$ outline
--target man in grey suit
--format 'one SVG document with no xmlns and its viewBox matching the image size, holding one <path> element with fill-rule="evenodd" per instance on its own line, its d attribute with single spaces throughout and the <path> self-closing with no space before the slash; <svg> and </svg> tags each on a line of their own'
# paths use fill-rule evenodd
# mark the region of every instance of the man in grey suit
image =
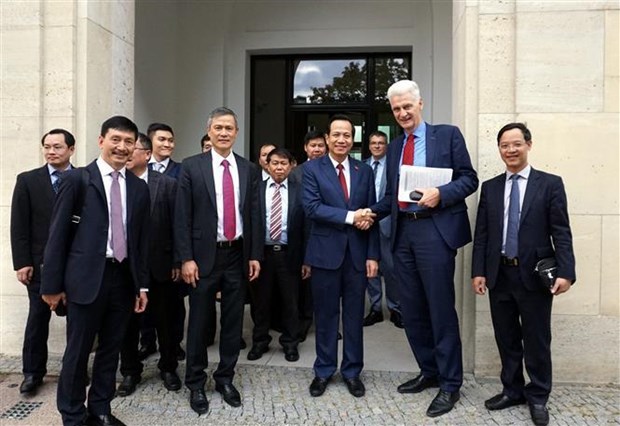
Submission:
<svg viewBox="0 0 620 426">
<path fill-rule="evenodd" d="M 232 151 L 238 132 L 237 116 L 229 108 L 219 107 L 210 113 L 207 126 L 210 139 L 213 145 L 211 151 L 193 156 L 184 160 L 179 178 L 174 225 L 174 244 L 177 258 L 181 263 L 182 278 L 189 286 L 189 323 L 187 339 L 187 361 L 185 384 L 190 390 L 190 407 L 199 414 L 207 414 L 209 406 L 204 389 L 207 379 L 205 370 L 208 364 L 206 331 L 214 306 L 209 301 L 215 297 L 215 292 L 221 291 L 221 325 L 219 346 L 220 362 L 214 374 L 215 390 L 221 394 L 225 402 L 234 407 L 241 406 L 241 396 L 233 384 L 234 370 L 240 351 L 244 304 L 247 282 L 258 278 L 263 253 L 264 233 L 259 212 L 259 193 L 260 171 L 258 167 Z"/>
<path fill-rule="evenodd" d="M 391 218 L 387 217 L 380 221 L 380 251 L 381 255 L 380 272 L 376 277 L 369 278 L 367 290 L 370 304 L 370 310 L 363 323 L 365 327 L 370 326 L 383 321 L 382 302 L 382 288 L 381 275 L 385 282 L 385 293 L 387 305 L 390 313 L 390 320 L 397 328 L 403 328 L 400 306 L 397 290 L 397 280 L 395 275 L 390 244 Z M 373 168 L 375 180 L 375 190 L 378 201 L 385 195 L 386 183 L 386 171 L 387 135 L 381 131 L 374 131 L 369 136 L 369 149 L 372 155 L 365 162 Z"/>
</svg>

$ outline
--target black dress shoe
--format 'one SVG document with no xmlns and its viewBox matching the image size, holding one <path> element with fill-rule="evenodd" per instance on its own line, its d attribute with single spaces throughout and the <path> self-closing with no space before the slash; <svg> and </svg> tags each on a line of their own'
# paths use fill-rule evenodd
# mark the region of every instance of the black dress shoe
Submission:
<svg viewBox="0 0 620 426">
<path fill-rule="evenodd" d="M 186 352 L 184 350 L 179 344 L 176 353 L 177 357 L 177 361 L 181 361 L 185 360 L 186 356 Z"/>
<path fill-rule="evenodd" d="M 164 386 L 167 390 L 172 391 L 177 391 L 181 389 L 181 381 L 179 377 L 176 372 L 172 371 L 173 372 L 166 372 L 162 371 L 159 376 L 162 378 Z"/>
<path fill-rule="evenodd" d="M 284 348 L 285 358 L 288 362 L 294 362 L 298 361 L 300 357 L 299 354 L 298 349 L 295 347 L 292 347 L 288 348 Z"/>
<path fill-rule="evenodd" d="M 223 398 L 226 403 L 233 407 L 237 407 L 241 406 L 241 398 L 240 394 L 233 384 L 221 384 L 217 383 L 214 389 L 221 394 Z"/>
<path fill-rule="evenodd" d="M 398 386 L 397 391 L 400 393 L 417 393 L 421 392 L 426 389 L 439 386 L 437 378 L 428 378 L 420 374 L 419 376 Z"/>
<path fill-rule="evenodd" d="M 251 348 L 247 355 L 247 359 L 252 361 L 260 359 L 264 353 L 268 352 L 268 346 L 260 346 L 256 345 Z"/>
<path fill-rule="evenodd" d="M 136 389 L 137 384 L 139 384 L 141 380 L 141 375 L 129 375 L 124 377 L 121 383 L 117 388 L 116 395 L 120 397 L 125 397 L 131 395 Z"/>
<path fill-rule="evenodd" d="M 209 404 L 203 389 L 196 390 L 190 390 L 190 407 L 199 415 L 208 413 L 209 408 Z"/>
<path fill-rule="evenodd" d="M 363 327 L 371 326 L 384 320 L 382 312 L 376 311 L 371 310 L 368 315 L 364 318 L 363 323 Z"/>
<path fill-rule="evenodd" d="M 451 411 L 456 403 L 460 398 L 460 391 L 451 392 L 440 390 L 435 398 L 434 398 L 426 412 L 427 416 L 431 417 L 435 417 L 440 416 Z"/>
<path fill-rule="evenodd" d="M 349 393 L 355 397 L 361 397 L 365 395 L 365 387 L 363 383 L 358 377 L 349 379 L 345 378 L 343 379 L 348 389 Z"/>
<path fill-rule="evenodd" d="M 247 344 L 243 337 L 242 337 L 240 341 L 240 349 L 242 350 L 247 348 Z"/>
<path fill-rule="evenodd" d="M 26 376 L 22 382 L 20 386 L 20 393 L 29 395 L 33 396 L 36 394 L 38 387 L 42 385 L 43 381 L 42 378 L 37 378 L 33 376 Z"/>
<path fill-rule="evenodd" d="M 549 421 L 549 414 L 545 404 L 529 404 L 529 408 L 532 421 L 537 426 L 544 426 L 548 425 Z"/>
<path fill-rule="evenodd" d="M 513 399 L 509 397 L 503 393 L 500 393 L 489 399 L 485 401 L 484 406 L 489 410 L 502 410 L 514 406 L 525 404 L 526 402 L 525 398 Z"/>
<path fill-rule="evenodd" d="M 157 349 L 155 345 L 150 345 L 146 346 L 141 346 L 138 351 L 138 357 L 139 361 L 143 361 L 151 355 L 157 352 Z"/>
<path fill-rule="evenodd" d="M 403 329 L 404 327 L 401 314 L 398 312 L 393 310 L 391 311 L 390 312 L 390 321 L 398 328 L 399 328 Z"/>
<path fill-rule="evenodd" d="M 99 415 L 89 414 L 84 423 L 89 426 L 127 426 L 123 422 L 111 414 Z"/>
<path fill-rule="evenodd" d="M 311 384 L 309 388 L 311 396 L 316 397 L 323 395 L 325 391 L 330 380 L 330 378 L 323 378 L 315 377 L 311 383 Z"/>
</svg>

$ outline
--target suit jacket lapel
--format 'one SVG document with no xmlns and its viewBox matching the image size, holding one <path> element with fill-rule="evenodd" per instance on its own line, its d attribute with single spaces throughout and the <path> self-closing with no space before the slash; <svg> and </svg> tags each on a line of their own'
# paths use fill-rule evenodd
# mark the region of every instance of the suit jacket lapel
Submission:
<svg viewBox="0 0 620 426">
<path fill-rule="evenodd" d="M 504 220 L 504 193 L 506 176 L 505 172 L 496 178 L 492 183 L 491 190 L 489 194 L 489 201 L 488 199 L 489 206 L 496 206 L 494 210 L 496 215 L 497 216 L 493 219 L 499 223 L 500 231 L 500 239 L 503 234 Z"/>
<path fill-rule="evenodd" d="M 266 193 L 267 181 L 261 181 L 259 187 L 259 198 L 261 201 L 259 206 L 261 214 L 261 218 L 266 221 L 266 203 L 269 202 L 266 198 Z M 269 224 L 267 224 L 268 228 Z"/>
<path fill-rule="evenodd" d="M 127 209 L 127 226 L 126 224 L 127 232 L 127 243 L 129 243 L 129 239 L 128 236 L 132 227 L 133 222 L 132 217 L 133 210 L 135 198 L 134 193 L 135 195 L 137 181 L 139 178 L 133 175 L 130 171 L 126 169 L 125 175 L 126 179 L 126 197 Z"/>
<path fill-rule="evenodd" d="M 536 170 L 532 168 L 529 177 L 527 181 L 526 190 L 522 207 L 521 212 L 519 223 L 523 223 L 523 221 L 528 212 L 537 193 L 536 188 L 537 182 L 540 176 Z"/>
<path fill-rule="evenodd" d="M 348 204 L 350 204 L 352 200 L 353 195 L 356 193 L 356 189 L 359 183 L 359 177 L 360 179 L 359 170 L 359 165 L 349 156 L 349 163 L 350 169 L 349 173 L 350 177 L 349 194 L 349 200 Z"/>
<path fill-rule="evenodd" d="M 319 159 L 322 171 L 326 178 L 336 190 L 340 196 L 338 197 L 342 202 L 342 206 L 346 207 L 347 206 L 337 173 L 328 154 Z"/>
<path fill-rule="evenodd" d="M 246 195 L 247 189 L 248 175 L 250 171 L 248 166 L 242 158 L 236 154 L 232 154 L 236 156 L 235 158 L 238 169 L 239 182 L 240 186 L 240 199 L 238 204 L 239 206 L 239 210 L 243 211 Z"/>
<path fill-rule="evenodd" d="M 54 190 L 53 190 L 49 173 L 47 165 L 44 165 L 39 171 L 37 174 L 38 187 L 43 188 L 43 194 L 44 200 L 46 204 L 53 205 L 55 196 Z"/>
<path fill-rule="evenodd" d="M 99 194 L 102 201 L 109 216 L 108 205 L 107 200 L 105 192 L 101 173 L 97 165 L 96 160 L 86 167 L 88 168 L 90 179 L 90 184 L 94 186 Z"/>
<path fill-rule="evenodd" d="M 297 193 L 297 183 L 288 178 L 288 208 L 287 223 L 290 224 L 292 216 L 293 216 Z"/>
<path fill-rule="evenodd" d="M 151 209 L 151 213 L 155 208 L 155 206 L 158 194 L 158 188 L 161 180 L 160 177 L 160 173 L 149 170 L 148 175 L 148 184 L 150 193 Z"/>
<path fill-rule="evenodd" d="M 203 157 L 200 163 L 200 167 L 209 197 L 210 197 L 213 206 L 217 206 L 216 200 L 214 178 L 214 174 L 212 162 L 212 156 L 210 152 L 207 152 Z"/>
<path fill-rule="evenodd" d="M 426 148 L 426 167 L 434 167 L 436 150 L 437 145 L 434 126 L 430 125 L 431 124 L 426 123 L 426 134 L 425 138 L 426 138 L 425 142 Z"/>
</svg>

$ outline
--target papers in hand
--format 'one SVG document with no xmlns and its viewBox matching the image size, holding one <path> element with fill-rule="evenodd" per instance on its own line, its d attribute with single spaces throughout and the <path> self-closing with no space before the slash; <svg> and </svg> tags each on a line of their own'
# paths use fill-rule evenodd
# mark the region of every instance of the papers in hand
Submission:
<svg viewBox="0 0 620 426">
<path fill-rule="evenodd" d="M 429 188 L 442 186 L 452 181 L 453 170 L 450 168 L 437 168 L 413 166 L 404 165 L 400 167 L 400 174 L 398 196 L 398 201 L 405 202 L 412 202 L 410 195 L 415 188 Z"/>
</svg>

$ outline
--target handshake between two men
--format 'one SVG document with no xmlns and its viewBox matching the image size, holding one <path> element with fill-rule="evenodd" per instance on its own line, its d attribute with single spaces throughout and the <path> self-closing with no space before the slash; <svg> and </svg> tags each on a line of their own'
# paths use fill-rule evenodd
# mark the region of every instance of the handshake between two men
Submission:
<svg viewBox="0 0 620 426">
<path fill-rule="evenodd" d="M 368 230 L 372 226 L 374 222 L 376 217 L 376 213 L 372 212 L 371 208 L 362 208 L 355 211 L 353 225 L 357 228 L 361 230 Z"/>
</svg>

